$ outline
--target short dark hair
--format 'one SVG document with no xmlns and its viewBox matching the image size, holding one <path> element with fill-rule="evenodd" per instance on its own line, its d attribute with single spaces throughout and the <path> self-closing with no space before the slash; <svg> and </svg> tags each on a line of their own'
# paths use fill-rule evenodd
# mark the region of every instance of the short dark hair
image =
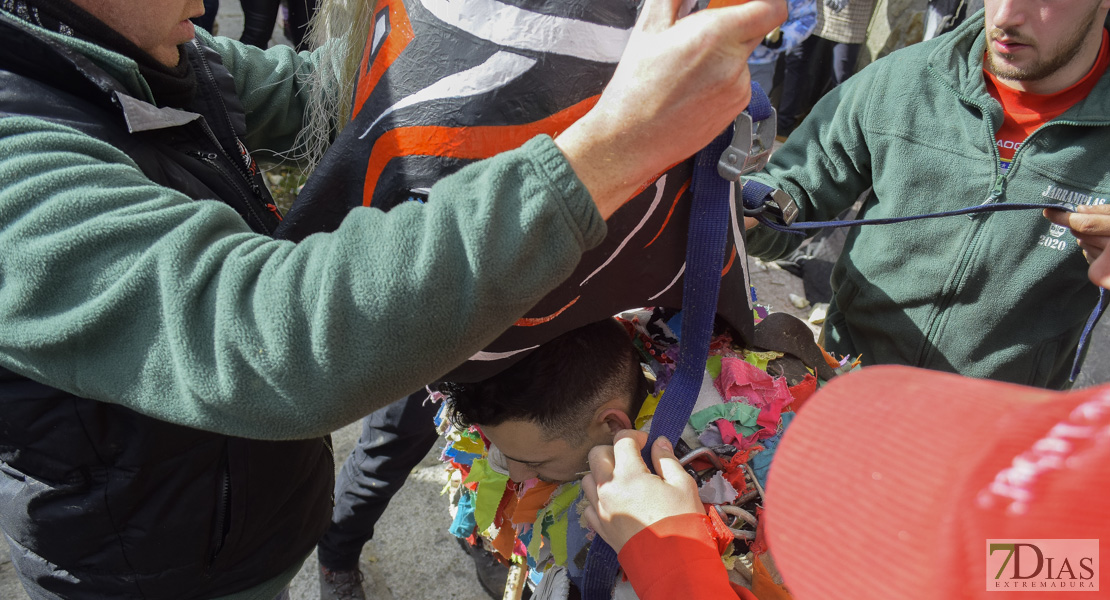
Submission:
<svg viewBox="0 0 1110 600">
<path fill-rule="evenodd" d="M 440 385 L 440 391 L 445 394 L 450 422 L 463 429 L 473 425 L 498 425 L 511 419 L 535 422 L 552 438 L 579 440 L 585 435 L 585 426 L 596 408 L 613 397 L 630 397 L 630 415 L 633 419 L 650 390 L 629 334 L 616 319 L 610 318 L 565 333 L 542 345 L 522 360 L 498 374 L 481 382 L 466 384 L 449 383 Z"/>
</svg>

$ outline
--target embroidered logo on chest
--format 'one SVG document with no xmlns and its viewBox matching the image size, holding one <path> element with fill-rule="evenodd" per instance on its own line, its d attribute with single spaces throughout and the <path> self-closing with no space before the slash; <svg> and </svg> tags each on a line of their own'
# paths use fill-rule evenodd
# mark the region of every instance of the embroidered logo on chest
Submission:
<svg viewBox="0 0 1110 600">
<path fill-rule="evenodd" d="M 1073 204 L 1099 205 L 1107 203 L 1107 198 L 1097 197 L 1092 194 L 1068 189 L 1054 184 L 1049 184 L 1045 191 L 1041 193 L 1043 197 Z"/>
</svg>

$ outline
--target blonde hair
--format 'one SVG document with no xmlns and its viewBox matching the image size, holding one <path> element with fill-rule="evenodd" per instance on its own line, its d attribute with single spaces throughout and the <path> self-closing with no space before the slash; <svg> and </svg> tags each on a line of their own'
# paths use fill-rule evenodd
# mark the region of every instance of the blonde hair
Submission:
<svg viewBox="0 0 1110 600">
<path fill-rule="evenodd" d="M 350 115 L 355 85 L 363 54 L 365 44 L 373 22 L 376 0 L 323 0 L 317 10 L 310 25 L 309 37 L 313 45 L 318 48 L 317 66 L 305 81 L 308 92 L 305 127 L 299 135 L 297 147 L 303 151 L 298 158 L 308 173 L 319 163 L 330 144 L 347 123 Z"/>
</svg>

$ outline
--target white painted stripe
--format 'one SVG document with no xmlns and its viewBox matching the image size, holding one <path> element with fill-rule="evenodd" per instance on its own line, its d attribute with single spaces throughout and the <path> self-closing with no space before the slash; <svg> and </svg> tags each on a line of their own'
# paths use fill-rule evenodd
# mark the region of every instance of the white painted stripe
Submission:
<svg viewBox="0 0 1110 600">
<path fill-rule="evenodd" d="M 754 310 L 754 306 L 751 298 L 751 288 L 750 275 L 747 263 L 746 242 L 742 231 L 738 223 L 738 204 L 736 196 L 736 191 L 737 185 L 730 185 L 729 200 L 731 223 L 734 241 L 737 253 L 736 261 L 740 261 L 740 265 L 734 265 L 733 268 L 742 268 L 744 273 L 745 293 L 746 302 L 749 310 Z"/>
<path fill-rule="evenodd" d="M 685 261 L 682 266 L 676 275 L 668 285 L 662 290 L 653 296 L 649 298 L 649 302 L 654 300 L 672 288 L 679 279 L 683 274 L 686 266 Z"/>
<path fill-rule="evenodd" d="M 404 98 L 388 108 L 372 122 L 358 139 L 364 139 L 382 119 L 394 112 L 413 105 L 433 100 L 472 96 L 486 93 L 503 86 L 527 71 L 536 63 L 535 59 L 500 50 L 480 65 L 443 78 L 421 90 Z"/>
<path fill-rule="evenodd" d="M 491 352 L 481 351 L 470 357 L 468 360 L 473 361 L 493 361 L 507 358 L 520 353 L 540 347 L 537 345 L 531 347 L 505 352 Z"/>
<path fill-rule="evenodd" d="M 667 174 L 663 174 L 656 182 L 657 191 L 654 200 L 638 224 L 622 241 L 616 250 L 608 257 L 606 261 L 585 278 L 580 284 L 580 287 L 585 285 L 591 278 L 611 263 L 630 241 L 642 228 L 658 206 L 662 198 L 667 177 Z"/>
<path fill-rule="evenodd" d="M 387 13 L 383 12 L 375 24 L 374 29 L 374 35 L 371 47 L 371 56 L 375 55 L 379 49 L 385 36 L 386 30 L 387 18 L 386 20 Z"/>
<path fill-rule="evenodd" d="M 571 56 L 598 62 L 617 63 L 627 43 L 631 29 L 624 29 L 530 11 L 494 0 L 420 0 L 425 8 L 441 21 L 477 37 L 506 47 Z"/>
</svg>

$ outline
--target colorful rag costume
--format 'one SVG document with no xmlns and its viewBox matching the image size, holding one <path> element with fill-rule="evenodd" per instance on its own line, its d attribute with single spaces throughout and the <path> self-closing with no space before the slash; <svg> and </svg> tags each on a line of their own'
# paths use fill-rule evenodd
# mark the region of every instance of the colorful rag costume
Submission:
<svg viewBox="0 0 1110 600">
<path fill-rule="evenodd" d="M 754 571 L 764 562 L 757 556 L 767 551 L 757 530 L 735 519 L 741 514 L 751 523 L 757 519 L 767 467 L 781 437 L 794 416 L 793 408 L 804 403 L 817 387 L 818 379 L 810 372 L 793 383 L 765 372 L 783 358 L 782 353 L 749 351 L 736 344 L 727 329 L 713 336 L 704 383 L 682 440 L 688 448 L 714 449 L 714 456 L 695 459 L 687 466 L 699 474 L 701 500 L 707 505 L 737 505 L 741 512 L 726 507 L 724 515 L 710 509 L 705 523 L 714 531 L 719 556 L 729 565 L 733 582 L 740 588 L 752 588 Z M 451 533 L 487 547 L 507 561 L 527 564 L 536 579 L 552 571 L 581 587 L 585 557 L 594 535 L 581 516 L 586 503 L 578 482 L 548 483 L 532 480 L 522 483 L 511 482 L 499 451 L 484 438 L 477 427 L 459 431 L 441 416 L 440 422 L 450 443 L 442 457 L 449 466 L 454 518 Z M 657 309 L 624 313 L 621 318 L 655 387 L 634 419 L 636 428 L 648 429 L 663 392 L 674 370 L 680 333 L 675 332 L 682 315 Z M 626 584 L 618 585 L 614 598 L 634 597 Z M 851 369 L 854 364 L 832 362 L 840 373 Z M 720 461 L 719 470 L 712 461 Z"/>
</svg>

